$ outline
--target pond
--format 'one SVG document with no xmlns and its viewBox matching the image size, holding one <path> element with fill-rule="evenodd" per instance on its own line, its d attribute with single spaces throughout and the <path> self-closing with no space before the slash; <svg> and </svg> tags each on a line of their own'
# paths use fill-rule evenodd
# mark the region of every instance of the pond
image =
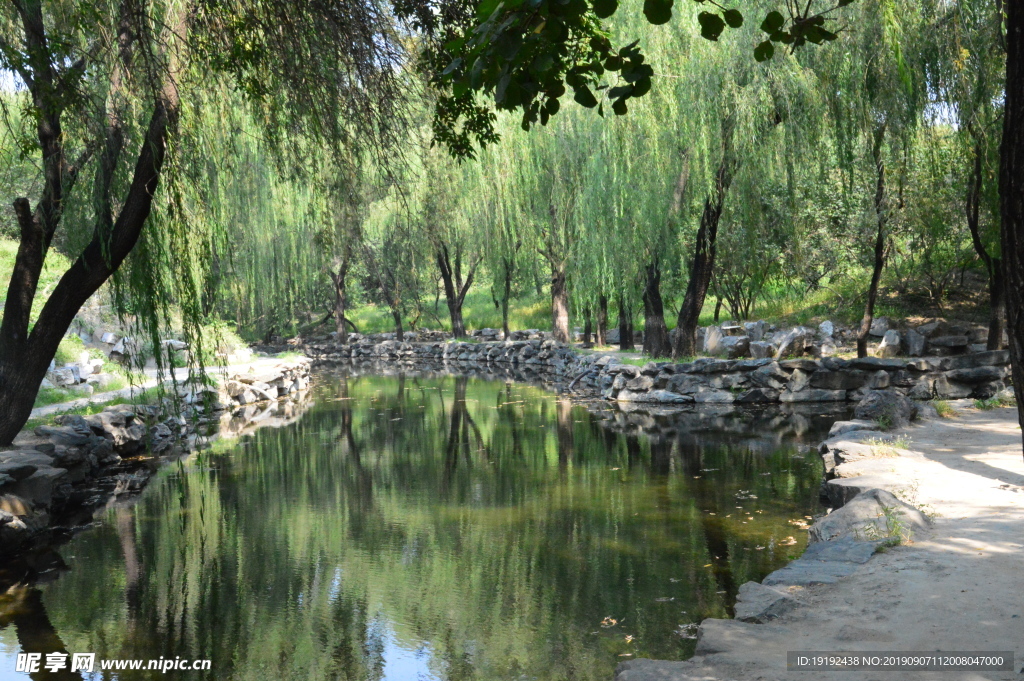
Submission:
<svg viewBox="0 0 1024 681">
<path fill-rule="evenodd" d="M 778 412 L 694 412 L 675 415 L 626 414 L 603 402 L 582 407 L 532 385 L 450 376 L 343 376 L 321 375 L 312 406 L 297 423 L 215 443 L 212 448 L 162 470 L 134 504 L 113 506 L 58 550 L 69 568 L 51 580 L 0 595 L 0 678 L 28 678 L 13 672 L 17 652 L 96 652 L 96 659 L 210 659 L 210 670 L 171 673 L 185 679 L 610 680 L 616 663 L 633 657 L 684 658 L 693 653 L 693 624 L 707 617 L 728 617 L 740 583 L 762 577 L 802 552 L 807 534 L 798 526 L 819 509 L 820 460 L 811 450 L 832 420 Z M 107 671 L 102 678 L 154 678 L 153 672 Z"/>
</svg>

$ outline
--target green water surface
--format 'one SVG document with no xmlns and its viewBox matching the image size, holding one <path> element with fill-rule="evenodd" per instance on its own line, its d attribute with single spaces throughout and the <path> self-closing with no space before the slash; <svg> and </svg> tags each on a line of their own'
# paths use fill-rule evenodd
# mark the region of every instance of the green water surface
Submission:
<svg viewBox="0 0 1024 681">
<path fill-rule="evenodd" d="M 295 423 L 216 443 L 212 449 L 161 470 L 134 505 L 118 504 L 97 515 L 97 523 L 59 549 L 70 569 L 20 595 L 21 616 L 0 620 L 0 678 L 28 678 L 13 673 L 15 654 L 36 645 L 97 653 L 97 658 L 210 658 L 209 672 L 105 672 L 102 678 L 419 680 L 611 680 L 615 664 L 633 657 L 683 658 L 693 652 L 692 624 L 706 617 L 728 617 L 740 583 L 762 577 L 802 551 L 806 533 L 792 523 L 816 512 L 821 463 L 807 446 L 822 435 L 804 422 L 786 437 L 787 417 L 729 415 L 726 429 L 694 428 L 694 419 L 615 413 L 614 405 L 574 406 L 561 397 L 527 385 L 453 377 L 327 377 L 315 388 L 313 406 Z"/>
</svg>

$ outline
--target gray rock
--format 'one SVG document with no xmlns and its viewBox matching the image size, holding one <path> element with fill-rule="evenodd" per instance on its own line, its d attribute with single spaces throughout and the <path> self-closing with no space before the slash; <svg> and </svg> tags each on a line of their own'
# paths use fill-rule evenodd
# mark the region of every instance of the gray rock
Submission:
<svg viewBox="0 0 1024 681">
<path fill-rule="evenodd" d="M 726 346 L 722 343 L 725 336 L 719 326 L 709 326 L 705 331 L 703 346 L 703 351 L 705 355 L 716 356 L 725 355 L 728 351 Z"/>
<path fill-rule="evenodd" d="M 737 397 L 733 393 L 719 390 L 709 389 L 702 389 L 693 395 L 694 401 L 698 403 L 733 403 Z"/>
<path fill-rule="evenodd" d="M 841 508 L 836 510 L 814 523 L 809 532 L 809 542 L 821 542 L 844 538 L 873 541 L 895 538 L 905 541 L 911 538 L 913 532 L 927 529 L 929 521 L 921 512 L 883 489 L 872 489 L 860 493 Z"/>
<path fill-rule="evenodd" d="M 958 399 L 968 397 L 973 391 L 973 386 L 951 381 L 944 375 L 934 380 L 933 389 L 935 397 L 942 399 Z"/>
<path fill-rule="evenodd" d="M 798 392 L 804 390 L 808 385 L 811 374 L 810 373 L 800 369 L 795 369 L 790 377 L 788 388 L 790 392 Z"/>
<path fill-rule="evenodd" d="M 753 581 L 749 581 L 740 586 L 735 607 L 735 619 L 746 622 L 762 623 L 775 618 L 790 610 L 798 604 L 797 600 L 785 592 Z"/>
<path fill-rule="evenodd" d="M 833 438 L 848 433 L 859 431 L 873 430 L 877 428 L 877 423 L 867 420 L 850 420 L 848 421 L 835 421 L 829 431 L 828 437 Z"/>
<path fill-rule="evenodd" d="M 915 417 L 917 410 L 917 406 L 911 399 L 892 391 L 870 390 L 857 405 L 854 412 L 855 418 L 863 420 L 875 421 L 886 428 L 896 428 L 905 427 Z"/>
<path fill-rule="evenodd" d="M 869 331 L 869 335 L 877 337 L 883 337 L 890 327 L 890 320 L 886 317 L 877 317 L 872 320 Z"/>
<path fill-rule="evenodd" d="M 730 359 L 734 359 L 747 356 L 750 345 L 750 339 L 746 336 L 727 336 L 721 339 L 721 346 L 725 348 L 726 356 Z"/>
<path fill-rule="evenodd" d="M 806 389 L 799 392 L 791 392 L 787 391 L 780 393 L 779 398 L 780 402 L 788 403 L 797 402 L 826 402 L 845 401 L 847 396 L 847 391 L 840 390 Z"/>
<path fill-rule="evenodd" d="M 948 380 L 960 383 L 975 384 L 989 382 L 1004 379 L 1008 374 L 1008 368 L 1001 366 L 981 366 L 973 368 L 955 369 L 946 372 L 944 375 Z"/>
<path fill-rule="evenodd" d="M 15 459 L 0 464 L 0 476 L 8 477 L 10 481 L 17 482 L 29 477 L 38 470 L 38 466 Z"/>
<path fill-rule="evenodd" d="M 899 359 L 871 357 L 851 359 L 850 364 L 851 368 L 873 371 L 880 369 L 905 369 L 907 362 Z"/>
<path fill-rule="evenodd" d="M 781 337 L 776 339 L 778 349 L 776 353 L 776 360 L 788 356 L 798 356 L 804 353 L 806 346 L 810 344 L 813 340 L 813 332 L 804 327 L 796 327 L 784 333 Z"/>
<path fill-rule="evenodd" d="M 779 391 L 766 388 L 753 388 L 738 395 L 735 400 L 736 403 L 770 403 L 778 401 L 779 397 Z"/>
<path fill-rule="evenodd" d="M 834 333 L 834 324 L 830 321 L 827 320 L 820 323 L 818 327 L 819 332 L 823 338 L 831 338 Z"/>
<path fill-rule="evenodd" d="M 866 384 L 869 389 L 876 390 L 888 388 L 890 384 L 890 374 L 884 370 L 879 370 L 869 376 Z"/>
<path fill-rule="evenodd" d="M 746 322 L 743 324 L 744 332 L 749 338 L 751 342 L 762 341 L 767 330 L 767 322 L 760 320 L 755 322 Z"/>
<path fill-rule="evenodd" d="M 917 357 L 924 354 L 927 341 L 926 337 L 914 329 L 907 330 L 906 338 L 907 354 L 912 357 Z"/>
<path fill-rule="evenodd" d="M 699 676 L 692 676 L 687 673 L 692 667 L 691 661 L 674 661 L 641 658 L 622 662 L 617 665 L 615 675 L 615 681 L 697 681 L 702 678 L 706 678 L 703 674 Z"/>
<path fill-rule="evenodd" d="M 759 359 L 774 357 L 777 347 L 770 342 L 764 341 L 752 341 L 749 345 L 749 350 L 751 357 Z"/>
<path fill-rule="evenodd" d="M 899 332 L 894 329 L 888 329 L 884 334 L 876 352 L 878 357 L 887 358 L 895 357 L 900 354 L 902 340 Z"/>
<path fill-rule="evenodd" d="M 693 402 L 694 398 L 690 396 L 675 393 L 664 390 L 654 390 L 647 392 L 633 392 L 627 389 L 619 392 L 616 398 L 617 401 L 626 402 L 665 403 L 673 403 L 677 404 L 682 403 Z"/>
<path fill-rule="evenodd" d="M 967 336 L 961 335 L 949 335 L 930 338 L 929 343 L 931 346 L 948 348 L 965 348 L 969 343 Z"/>
<path fill-rule="evenodd" d="M 1000 366 L 1010 364 L 1009 350 L 997 350 L 995 351 L 989 351 L 956 357 L 947 360 L 949 369 L 966 369 L 992 365 Z"/>
<path fill-rule="evenodd" d="M 843 370 L 833 371 L 821 370 L 813 373 L 810 378 L 809 383 L 810 387 L 831 390 L 852 390 L 861 387 L 865 382 L 865 375 L 862 371 L 854 370 Z"/>
<path fill-rule="evenodd" d="M 625 383 L 624 388 L 631 391 L 638 392 L 646 392 L 654 387 L 654 378 L 649 375 L 641 375 L 632 379 L 631 379 Z"/>
</svg>

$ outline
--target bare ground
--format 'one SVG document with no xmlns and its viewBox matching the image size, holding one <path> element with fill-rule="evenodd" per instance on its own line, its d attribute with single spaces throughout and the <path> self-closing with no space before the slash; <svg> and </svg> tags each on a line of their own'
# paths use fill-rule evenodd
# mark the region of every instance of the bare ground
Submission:
<svg viewBox="0 0 1024 681">
<path fill-rule="evenodd" d="M 1024 461 L 1016 409 L 1002 408 L 988 411 L 964 409 L 957 418 L 927 421 L 904 431 L 922 457 L 903 457 L 893 460 L 892 473 L 905 482 L 901 497 L 935 516 L 932 528 L 914 537 L 911 543 L 876 555 L 853 574 L 835 584 L 789 588 L 803 604 L 769 624 L 749 624 L 728 620 L 705 621 L 697 656 L 686 662 L 635 661 L 622 666 L 617 681 L 645 681 L 827 679 L 847 681 L 904 679 L 1023 679 L 1024 641 Z M 1013 672 L 876 672 L 854 671 L 828 672 L 786 671 L 787 650 L 845 651 L 1016 651 Z"/>
</svg>

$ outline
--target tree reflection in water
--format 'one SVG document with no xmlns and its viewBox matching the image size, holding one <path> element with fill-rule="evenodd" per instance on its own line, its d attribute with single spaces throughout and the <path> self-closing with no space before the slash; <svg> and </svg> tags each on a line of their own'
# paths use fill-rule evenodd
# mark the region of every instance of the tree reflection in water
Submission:
<svg viewBox="0 0 1024 681">
<path fill-rule="evenodd" d="M 211 673 L 189 672 L 194 679 L 446 679 L 609 679 L 615 663 L 630 656 L 686 657 L 694 642 L 677 634 L 678 625 L 729 614 L 739 583 L 760 578 L 800 552 L 803 539 L 789 521 L 815 511 L 820 464 L 800 446 L 788 415 L 674 416 L 625 415 L 598 404 L 591 411 L 536 388 L 506 382 L 411 376 L 324 379 L 314 405 L 299 422 L 217 445 L 180 468 L 167 467 L 134 506 L 117 508 L 62 549 L 72 567 L 61 578 L 0 606 L 0 625 L 16 628 L 20 649 L 95 651 L 102 658 L 210 658 Z M 807 443 L 821 437 L 813 422 L 794 428 Z M 18 620 L 27 602 L 36 615 Z"/>
</svg>

